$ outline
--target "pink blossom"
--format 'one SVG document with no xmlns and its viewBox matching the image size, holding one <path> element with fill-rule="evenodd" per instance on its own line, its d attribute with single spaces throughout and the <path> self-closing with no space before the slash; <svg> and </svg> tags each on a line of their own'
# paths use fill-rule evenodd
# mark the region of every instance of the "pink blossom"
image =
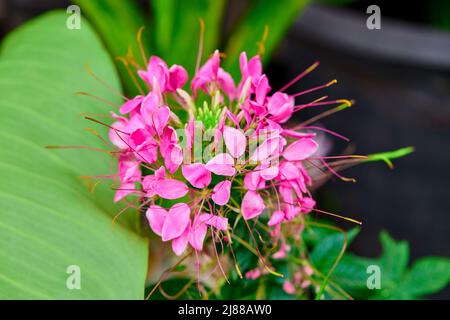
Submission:
<svg viewBox="0 0 450 320">
<path fill-rule="evenodd" d="M 264 203 L 262 198 L 257 192 L 249 190 L 245 195 L 242 201 L 241 208 L 244 219 L 248 220 L 256 217 L 260 215 L 263 211 L 265 207 Z"/>
<path fill-rule="evenodd" d="M 260 273 L 259 269 L 256 269 L 248 271 L 245 275 L 246 279 L 254 280 L 260 277 L 261 275 L 261 271 Z"/>
<path fill-rule="evenodd" d="M 229 201 L 231 189 L 231 182 L 227 180 L 224 180 L 216 185 L 213 190 L 212 197 L 211 197 L 213 201 L 217 204 L 221 206 L 225 205 Z"/>
<path fill-rule="evenodd" d="M 146 193 L 147 197 L 152 197 L 157 195 L 165 199 L 177 199 L 182 197 L 186 195 L 189 189 L 185 183 L 181 181 L 173 179 L 169 179 L 165 178 L 165 173 L 160 169 L 165 170 L 162 166 L 154 175 L 148 175 L 144 177 L 142 184 L 143 188 Z"/>
<path fill-rule="evenodd" d="M 315 141 L 309 138 L 303 138 L 294 142 L 287 147 L 283 153 L 284 159 L 291 161 L 296 161 L 303 160 L 309 157 L 317 151 L 318 145 Z"/>
<path fill-rule="evenodd" d="M 119 111 L 122 114 L 127 114 L 131 112 L 140 106 L 144 98 L 144 97 L 139 95 L 134 98 L 127 101 L 122 105 Z"/>
<path fill-rule="evenodd" d="M 146 213 L 146 216 L 153 231 L 162 238 L 162 241 L 167 241 L 172 240 L 182 235 L 186 228 L 189 224 L 190 218 L 190 210 L 188 206 L 184 203 L 179 203 L 172 206 L 168 212 L 163 208 L 159 206 L 154 205 L 149 207 Z"/>
<path fill-rule="evenodd" d="M 222 231 L 227 230 L 228 224 L 228 219 L 226 218 L 215 215 L 209 214 L 203 214 L 199 216 L 200 221 L 217 229 Z"/>
<path fill-rule="evenodd" d="M 294 99 L 286 94 L 281 92 L 277 92 L 268 99 L 267 108 L 270 115 L 270 119 L 279 123 L 283 123 L 287 121 L 292 115 L 294 110 Z"/>
<path fill-rule="evenodd" d="M 230 155 L 225 153 L 222 153 L 217 155 L 208 161 L 206 165 L 206 169 L 216 174 L 217 175 L 229 176 L 233 176 L 234 175 L 236 171 L 234 165 L 235 165 L 234 160 Z"/>
<path fill-rule="evenodd" d="M 247 173 L 244 179 L 244 186 L 246 189 L 254 191 L 265 188 L 266 184 L 266 182 L 261 176 L 260 172 L 256 171 L 252 171 L 248 173 Z"/>
<path fill-rule="evenodd" d="M 294 285 L 289 280 L 285 280 L 283 284 L 283 290 L 288 294 L 294 295 L 296 292 Z"/>
<path fill-rule="evenodd" d="M 198 215 L 194 217 L 194 221 L 192 225 L 189 240 L 189 242 L 194 249 L 200 251 L 202 250 L 203 246 L 204 239 L 206 235 L 207 231 L 207 225 L 202 221 Z"/>
<path fill-rule="evenodd" d="M 290 246 L 283 242 L 281 245 L 279 250 L 272 255 L 272 258 L 275 259 L 285 259 L 286 257 L 287 252 L 289 252 L 291 248 L 290 247 Z"/>
<path fill-rule="evenodd" d="M 146 71 L 139 70 L 138 75 L 146 82 L 150 85 L 154 85 L 155 81 L 159 84 L 159 86 L 162 92 L 168 91 L 173 92 L 177 89 L 182 87 L 187 81 L 188 75 L 185 69 L 178 65 L 173 65 L 169 70 L 166 63 L 160 58 L 156 56 L 152 56 L 147 67 Z"/>
<path fill-rule="evenodd" d="M 230 99 L 234 99 L 235 95 L 235 87 L 234 82 L 232 78 L 229 73 L 225 72 L 220 66 L 220 59 L 219 52 L 216 50 L 213 55 L 199 70 L 194 77 L 191 83 L 192 92 L 196 93 L 200 88 L 207 93 L 209 93 L 209 85 L 215 84 L 221 89 L 225 92 L 225 93 Z"/>
<path fill-rule="evenodd" d="M 190 184 L 197 188 L 205 188 L 210 184 L 211 180 L 211 171 L 207 170 L 204 164 L 200 163 L 193 163 L 195 164 L 182 165 L 182 174 Z"/>
<path fill-rule="evenodd" d="M 271 227 L 279 224 L 283 222 L 284 220 L 285 215 L 283 211 L 277 210 L 278 211 L 274 211 L 269 221 L 268 222 L 268 226 Z"/>
<path fill-rule="evenodd" d="M 245 136 L 240 130 L 226 126 L 225 127 L 223 133 L 225 144 L 229 153 L 230 153 L 232 157 L 237 158 L 238 158 L 244 154 L 246 147 L 246 138 Z"/>
</svg>

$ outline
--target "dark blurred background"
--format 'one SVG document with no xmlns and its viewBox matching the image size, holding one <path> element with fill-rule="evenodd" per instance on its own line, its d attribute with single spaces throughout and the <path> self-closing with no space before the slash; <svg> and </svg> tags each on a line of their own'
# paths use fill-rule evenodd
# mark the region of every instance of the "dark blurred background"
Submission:
<svg viewBox="0 0 450 320">
<path fill-rule="evenodd" d="M 368 154 L 412 145 L 417 150 L 413 154 L 395 161 L 395 170 L 391 170 L 383 163 L 366 164 L 347 170 L 344 174 L 358 179 L 357 184 L 331 181 L 319 192 L 321 207 L 364 221 L 362 232 L 351 248 L 360 255 L 377 256 L 380 252 L 378 233 L 385 228 L 394 238 L 408 240 L 412 259 L 427 255 L 450 256 L 450 211 L 446 202 L 450 192 L 450 149 L 450 1 L 446 0 L 412 2 L 408 1 L 363 1 L 330 0 L 308 6 L 295 23 L 274 55 L 267 69 L 273 89 L 279 88 L 318 59 L 321 63 L 318 69 L 289 90 L 293 93 L 336 79 L 340 82 L 326 91 L 329 97 L 355 99 L 356 106 L 321 121 L 326 127 L 351 138 L 351 145 L 358 154 Z M 70 1 L 32 0 L 0 0 L 0 37 L 30 18 L 53 8 L 66 8 Z M 366 8 L 373 3 L 381 8 L 381 30 L 369 30 L 366 26 Z M 341 152 L 348 146 L 337 139 L 332 138 L 334 154 Z M 223 33 L 227 33 L 233 18 L 233 11 L 227 10 Z M 316 109 L 301 113 L 300 117 L 304 119 L 318 113 Z M 433 297 L 450 299 L 450 288 Z M 241 5 L 239 1 L 231 1 L 229 7 L 235 10 Z M 149 1 L 139 1 L 147 11 Z"/>
</svg>

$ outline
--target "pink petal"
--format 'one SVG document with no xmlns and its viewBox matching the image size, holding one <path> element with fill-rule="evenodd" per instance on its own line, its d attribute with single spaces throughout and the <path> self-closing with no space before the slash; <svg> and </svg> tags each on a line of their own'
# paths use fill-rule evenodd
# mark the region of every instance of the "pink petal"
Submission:
<svg viewBox="0 0 450 320">
<path fill-rule="evenodd" d="M 128 195 L 136 192 L 138 190 L 135 190 L 135 186 L 134 182 L 130 183 L 125 183 L 121 184 L 119 190 L 116 191 L 114 199 L 114 202 L 117 202 L 121 200 L 127 196 Z"/>
<path fill-rule="evenodd" d="M 176 172 L 178 168 L 183 161 L 183 152 L 181 148 L 181 147 L 176 144 L 170 144 L 166 151 L 165 155 L 162 157 L 164 157 L 165 165 L 167 169 L 170 173 L 172 173 Z"/>
<path fill-rule="evenodd" d="M 225 126 L 223 133 L 223 135 L 225 142 L 227 148 L 229 152 L 234 158 L 238 158 L 245 152 L 246 146 L 246 138 L 244 134 L 239 130 L 231 127 Z"/>
<path fill-rule="evenodd" d="M 172 249 L 177 256 L 180 256 L 185 250 L 188 244 L 190 233 L 190 224 L 188 224 L 184 232 L 178 237 L 172 240 Z"/>
<path fill-rule="evenodd" d="M 200 163 L 193 163 L 195 164 L 183 165 L 182 168 L 182 174 L 190 184 L 197 188 L 205 188 L 210 184 L 211 180 L 211 172 L 207 170 L 204 164 Z"/>
<path fill-rule="evenodd" d="M 262 75 L 257 81 L 256 89 L 255 90 L 255 94 L 256 102 L 261 105 L 265 104 L 266 97 L 269 92 L 270 92 L 271 88 L 268 81 L 266 75 Z"/>
<path fill-rule="evenodd" d="M 175 129 L 170 126 L 166 126 L 168 127 L 165 127 L 162 134 L 160 138 L 160 145 L 159 143 L 160 148 L 160 152 L 163 157 L 165 157 L 170 145 L 178 142 L 178 138 Z"/>
<path fill-rule="evenodd" d="M 191 228 L 190 237 L 189 242 L 194 249 L 198 251 L 201 251 L 203 247 L 203 242 L 207 232 L 207 225 L 203 222 L 200 220 L 198 216 L 194 217 L 194 222 Z"/>
<path fill-rule="evenodd" d="M 208 162 L 206 165 L 206 169 L 216 174 L 217 175 L 229 176 L 233 176 L 235 173 L 234 162 L 233 158 L 229 155 L 225 153 L 222 153 L 217 155 L 210 160 Z"/>
<path fill-rule="evenodd" d="M 261 274 L 260 270 L 256 269 L 248 271 L 245 275 L 245 278 L 248 279 L 254 280 L 260 277 L 261 275 Z"/>
<path fill-rule="evenodd" d="M 279 169 L 277 165 L 272 165 L 269 163 L 263 163 L 265 164 L 256 167 L 255 170 L 255 171 L 259 172 L 260 176 L 265 180 L 271 180 L 278 176 L 279 172 Z"/>
<path fill-rule="evenodd" d="M 185 69 L 182 67 L 178 65 L 172 65 L 170 69 L 169 70 L 169 79 L 168 90 L 172 92 L 179 88 L 183 87 L 186 83 L 188 79 L 188 75 Z"/>
<path fill-rule="evenodd" d="M 146 213 L 146 217 L 153 232 L 158 235 L 161 236 L 165 220 L 168 214 L 166 210 L 159 206 L 153 205 L 148 208 L 148 209 Z"/>
<path fill-rule="evenodd" d="M 276 156 L 279 152 L 280 148 L 280 137 L 276 136 L 277 137 L 267 139 L 259 146 L 256 148 L 253 154 L 250 159 L 251 161 L 256 162 L 260 162 L 264 161 L 270 157 L 272 156 Z"/>
<path fill-rule="evenodd" d="M 217 204 L 221 206 L 226 204 L 229 201 L 231 189 L 231 182 L 227 180 L 224 180 L 216 185 L 213 190 L 212 196 L 211 196 L 213 201 Z"/>
<path fill-rule="evenodd" d="M 228 219 L 226 218 L 210 214 L 203 214 L 199 216 L 200 221 L 204 222 L 206 224 L 214 227 L 218 229 L 219 230 L 226 230 L 228 225 Z"/>
<path fill-rule="evenodd" d="M 280 170 L 280 176 L 281 180 L 290 180 L 297 179 L 300 175 L 300 171 L 292 162 L 284 161 L 280 164 L 279 172 Z"/>
<path fill-rule="evenodd" d="M 279 188 L 280 193 L 285 203 L 292 204 L 294 203 L 292 188 L 290 185 L 281 185 Z"/>
<path fill-rule="evenodd" d="M 290 205 L 292 204 L 287 204 L 284 209 L 285 214 L 285 218 L 288 220 L 291 220 L 295 218 L 300 212 L 300 208 L 298 206 Z"/>
<path fill-rule="evenodd" d="M 165 91 L 168 79 L 168 68 L 166 63 L 160 58 L 156 56 L 151 56 L 150 60 L 146 71 L 139 70 L 138 75 L 146 82 L 151 85 L 153 85 L 153 79 L 156 79 L 162 91 Z"/>
<path fill-rule="evenodd" d="M 157 182 L 153 187 L 155 191 L 161 198 L 168 199 L 177 199 L 182 197 L 186 195 L 189 190 L 185 183 L 174 179 L 162 179 Z"/>
<path fill-rule="evenodd" d="M 263 189 L 266 185 L 266 181 L 261 177 L 260 173 L 255 171 L 251 171 L 245 176 L 244 181 L 244 187 L 249 190 L 255 191 L 259 189 Z"/>
<path fill-rule="evenodd" d="M 248 71 L 249 75 L 256 79 L 257 78 L 261 76 L 262 72 L 262 64 L 261 59 L 259 55 L 255 55 L 249 60 L 248 65 Z"/>
<path fill-rule="evenodd" d="M 171 207 L 168 214 L 166 216 L 162 230 L 161 236 L 163 241 L 168 241 L 176 238 L 182 235 L 188 225 L 190 221 L 190 208 L 186 204 L 182 203 L 178 203 Z"/>
<path fill-rule="evenodd" d="M 286 253 L 290 251 L 290 246 L 289 246 L 284 243 L 282 243 L 280 249 L 272 255 L 272 258 L 275 259 L 285 259 L 286 257 Z"/>
<path fill-rule="evenodd" d="M 160 136 L 168 122 L 170 114 L 170 109 L 166 106 L 162 106 L 152 114 L 152 122 L 153 127 L 158 134 Z"/>
<path fill-rule="evenodd" d="M 284 159 L 291 161 L 296 161 L 303 160 L 309 157 L 316 152 L 318 148 L 318 144 L 314 140 L 306 138 L 307 139 L 301 139 L 296 141 L 288 146 L 283 153 Z"/>
<path fill-rule="evenodd" d="M 284 216 L 285 216 L 283 211 L 274 211 L 268 223 L 268 226 L 271 227 L 279 224 L 283 222 L 284 220 Z"/>
<path fill-rule="evenodd" d="M 228 96 L 230 100 L 234 99 L 236 95 L 236 90 L 235 86 L 234 81 L 230 74 L 222 69 L 223 68 L 219 68 L 217 78 L 220 87 L 223 91 Z"/>
<path fill-rule="evenodd" d="M 290 281 L 286 280 L 285 280 L 283 285 L 283 289 L 287 294 L 291 294 L 291 295 L 295 294 L 296 291 L 294 286 Z"/>
<path fill-rule="evenodd" d="M 112 143 L 116 146 L 121 149 L 127 149 L 128 147 L 127 143 L 128 137 L 128 135 L 120 132 L 126 132 L 127 126 L 127 120 L 118 121 L 113 123 L 111 126 L 112 127 L 109 131 L 109 138 Z"/>
<path fill-rule="evenodd" d="M 152 115 L 161 105 L 162 101 L 160 96 L 154 92 L 152 91 L 143 99 L 142 104 L 140 110 L 140 112 L 143 118 L 148 125 L 152 125 L 152 123 L 151 119 Z"/>
<path fill-rule="evenodd" d="M 119 111 L 122 114 L 127 114 L 129 113 L 138 107 L 142 103 L 143 97 L 141 96 L 136 96 L 136 97 L 125 102 L 121 107 Z"/>
<path fill-rule="evenodd" d="M 288 95 L 277 91 L 274 95 L 269 98 L 267 105 L 268 110 L 271 115 L 270 119 L 279 123 L 283 123 L 287 121 L 291 116 L 294 110 L 294 99 Z"/>
<path fill-rule="evenodd" d="M 311 198 L 307 197 L 306 197 L 301 200 L 301 206 L 300 211 L 303 213 L 308 213 L 312 211 L 312 210 L 315 206 L 316 205 L 316 201 Z"/>
<path fill-rule="evenodd" d="M 126 156 L 122 156 L 119 158 L 118 165 L 118 170 L 119 178 L 121 182 L 132 182 L 139 181 L 141 180 L 141 176 L 140 163 L 134 159 L 130 157 Z"/>
<path fill-rule="evenodd" d="M 242 213 L 245 220 L 248 220 L 258 216 L 262 213 L 265 207 L 264 203 L 262 198 L 257 192 L 249 190 L 245 195 L 242 202 Z"/>
</svg>

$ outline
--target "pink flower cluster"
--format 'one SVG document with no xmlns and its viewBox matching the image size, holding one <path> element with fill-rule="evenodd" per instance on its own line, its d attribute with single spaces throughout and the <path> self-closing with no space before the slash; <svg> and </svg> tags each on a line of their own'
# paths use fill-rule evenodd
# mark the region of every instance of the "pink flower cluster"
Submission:
<svg viewBox="0 0 450 320">
<path fill-rule="evenodd" d="M 190 94 L 182 89 L 188 81 L 188 74 L 182 66 L 174 65 L 169 68 L 163 60 L 155 56 L 151 56 L 147 69 L 138 72 L 141 79 L 147 83 L 149 90 L 147 95 L 141 95 L 127 101 L 119 108 L 120 115 L 112 114 L 115 119 L 110 131 L 110 140 L 120 150 L 118 158 L 118 176 L 120 183 L 114 200 L 119 201 L 130 195 L 137 195 L 142 203 L 147 205 L 146 217 L 152 230 L 164 241 L 171 241 L 173 251 L 179 256 L 189 246 L 198 251 L 202 250 L 208 227 L 215 231 L 225 231 L 230 228 L 228 221 L 231 214 L 237 215 L 236 210 L 230 211 L 225 208 L 237 209 L 245 220 L 257 218 L 266 210 L 268 217 L 268 226 L 279 232 L 282 223 L 312 210 L 316 204 L 308 190 L 311 180 L 303 164 L 304 160 L 311 158 L 318 148 L 313 134 L 288 129 L 283 127 L 297 109 L 292 95 L 278 91 L 272 93 L 267 76 L 262 73 L 262 65 L 259 55 L 248 60 L 244 51 L 239 60 L 242 77 L 237 87 L 230 74 L 220 67 L 220 56 L 217 50 L 195 74 L 190 83 Z M 197 144 L 202 150 L 207 148 L 212 153 L 205 158 L 193 156 Z M 213 130 L 212 141 L 206 146 L 201 136 L 208 130 Z M 273 189 L 273 197 L 263 199 L 261 192 Z M 183 124 L 179 110 L 188 117 Z M 268 207 L 277 208 L 269 213 Z"/>
</svg>

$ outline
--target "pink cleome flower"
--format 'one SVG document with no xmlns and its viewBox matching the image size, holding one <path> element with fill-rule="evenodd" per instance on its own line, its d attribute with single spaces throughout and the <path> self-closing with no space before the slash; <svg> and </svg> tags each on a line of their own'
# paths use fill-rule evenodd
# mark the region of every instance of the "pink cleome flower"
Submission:
<svg viewBox="0 0 450 320">
<path fill-rule="evenodd" d="M 188 74 L 182 66 L 174 65 L 170 67 L 158 56 L 151 56 L 146 70 L 139 70 L 138 75 L 151 88 L 146 95 L 140 95 L 126 101 L 119 110 L 120 115 L 112 114 L 115 121 L 111 127 L 109 137 L 118 151 L 118 178 L 121 182 L 113 201 L 120 201 L 131 195 L 138 196 L 142 204 L 148 206 L 146 214 L 150 227 L 164 242 L 171 241 L 174 254 L 181 255 L 189 246 L 198 251 L 202 250 L 209 227 L 213 233 L 227 232 L 230 228 L 229 219 L 241 214 L 245 220 L 256 219 L 266 213 L 268 227 L 273 229 L 272 235 L 278 237 L 281 225 L 315 209 L 315 203 L 309 190 L 312 180 L 305 165 L 315 154 L 319 147 L 314 134 L 294 128 L 287 128 L 286 124 L 295 112 L 302 108 L 295 105 L 295 97 L 285 92 L 277 91 L 272 93 L 268 78 L 263 72 L 260 56 L 255 56 L 248 60 L 245 51 L 241 54 L 239 60 L 242 77 L 237 86 L 230 74 L 220 67 L 220 56 L 217 50 L 194 75 L 190 84 L 191 94 L 182 89 L 188 81 Z M 175 106 L 184 110 L 188 117 L 187 123 L 183 123 L 174 113 Z M 287 247 L 283 245 L 274 258 L 282 258 L 286 255 Z M 293 292 L 289 283 L 285 283 L 286 291 Z M 213 141 L 204 138 L 209 130 Z"/>
</svg>

